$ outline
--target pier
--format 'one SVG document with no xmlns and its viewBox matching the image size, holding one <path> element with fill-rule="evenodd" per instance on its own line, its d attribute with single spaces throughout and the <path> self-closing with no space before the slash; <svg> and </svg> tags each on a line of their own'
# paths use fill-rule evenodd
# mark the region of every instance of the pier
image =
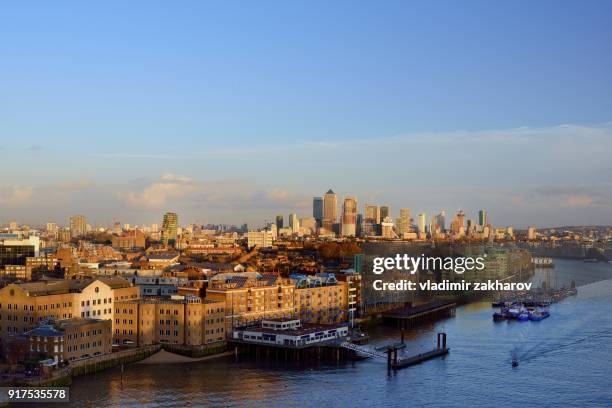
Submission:
<svg viewBox="0 0 612 408">
<path fill-rule="evenodd" d="M 413 356 L 399 359 L 398 356 L 398 347 L 389 347 L 387 350 L 387 364 L 389 369 L 400 369 L 412 366 L 434 358 L 443 356 L 449 353 L 450 348 L 447 348 L 446 343 L 447 335 L 443 332 L 437 333 L 437 347 L 430 351 Z"/>
<path fill-rule="evenodd" d="M 401 329 L 411 328 L 430 321 L 446 317 L 454 317 L 457 304 L 453 301 L 437 301 L 414 307 L 410 306 L 391 310 L 382 314 L 383 323 L 394 326 Z"/>
</svg>

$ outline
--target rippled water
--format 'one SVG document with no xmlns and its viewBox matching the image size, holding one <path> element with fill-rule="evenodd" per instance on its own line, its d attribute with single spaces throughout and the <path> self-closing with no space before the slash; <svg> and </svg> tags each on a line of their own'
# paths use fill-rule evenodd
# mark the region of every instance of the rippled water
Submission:
<svg viewBox="0 0 612 408">
<path fill-rule="evenodd" d="M 148 406 L 157 407 L 208 406 L 306 407 L 313 406 L 442 406 L 446 407 L 487 406 L 507 407 L 612 406 L 612 266 L 605 264 L 589 264 L 573 261 L 558 261 L 554 271 L 537 271 L 534 281 L 556 275 L 558 286 L 568 286 L 571 279 L 586 285 L 579 288 L 579 294 L 551 307 L 551 317 L 541 322 L 508 322 L 494 323 L 491 318 L 492 310 L 489 302 L 474 303 L 458 309 L 455 317 L 407 333 L 409 347 L 405 352 L 412 354 L 432 347 L 436 331 L 446 330 L 451 351 L 446 357 L 392 373 L 388 373 L 384 359 L 373 359 L 336 366 L 302 367 L 241 361 L 227 358 L 197 363 L 170 365 L 132 365 L 126 367 L 122 382 L 120 370 L 116 369 L 75 380 L 71 390 L 72 406 L 84 407 Z M 371 346 L 399 340 L 399 333 L 393 329 L 379 328 L 371 332 L 373 339 Z M 516 368 L 511 368 L 510 355 L 515 348 L 521 364 Z"/>
</svg>

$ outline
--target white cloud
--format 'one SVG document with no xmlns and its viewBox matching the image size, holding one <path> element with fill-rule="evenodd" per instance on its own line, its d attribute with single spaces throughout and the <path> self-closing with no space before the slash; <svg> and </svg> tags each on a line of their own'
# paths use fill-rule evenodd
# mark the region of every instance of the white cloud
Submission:
<svg viewBox="0 0 612 408">
<path fill-rule="evenodd" d="M 20 186 L 6 185 L 4 186 L 0 186 L 0 204 L 19 204 L 27 202 L 31 198 L 33 194 L 33 188 L 28 186 Z"/>
</svg>

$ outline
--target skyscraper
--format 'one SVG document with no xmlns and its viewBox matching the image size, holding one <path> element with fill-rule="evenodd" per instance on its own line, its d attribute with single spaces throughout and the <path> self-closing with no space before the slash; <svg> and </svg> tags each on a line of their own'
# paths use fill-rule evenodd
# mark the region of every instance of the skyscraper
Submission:
<svg viewBox="0 0 612 408">
<path fill-rule="evenodd" d="M 397 233 L 401 238 L 402 234 L 410 232 L 410 209 L 408 208 L 400 208 L 399 214 L 400 214 L 397 220 Z"/>
<path fill-rule="evenodd" d="M 424 213 L 420 213 L 418 216 L 418 231 L 419 235 L 427 233 L 426 232 L 426 214 Z"/>
<path fill-rule="evenodd" d="M 335 193 L 330 189 L 324 196 L 323 219 L 322 227 L 331 232 L 333 230 L 333 226 L 336 222 L 337 218 L 337 197 Z"/>
<path fill-rule="evenodd" d="M 341 226 L 341 236 L 356 236 L 357 207 L 357 202 L 356 198 L 352 197 L 347 197 L 344 199 Z"/>
<path fill-rule="evenodd" d="M 283 228 L 284 220 L 284 218 L 282 214 L 278 214 L 276 217 L 276 223 L 277 229 L 279 229 Z"/>
<path fill-rule="evenodd" d="M 178 217 L 176 213 L 171 212 L 167 212 L 163 217 L 162 224 L 162 242 L 166 244 L 173 245 L 176 241 L 178 234 Z"/>
<path fill-rule="evenodd" d="M 436 217 L 436 224 L 438 225 L 440 232 L 444 232 L 445 230 L 445 220 L 446 216 L 445 214 L 445 210 L 441 210 L 439 214 Z"/>
<path fill-rule="evenodd" d="M 361 232 L 365 236 L 374 236 L 378 235 L 379 231 L 379 225 L 381 221 L 380 216 L 380 208 L 375 205 L 370 205 L 366 204 L 365 209 L 363 220 L 363 227 Z"/>
<path fill-rule="evenodd" d="M 292 230 L 292 233 L 296 234 L 300 232 L 299 231 L 300 227 L 298 218 L 296 214 L 294 213 L 293 213 L 289 215 L 289 226 Z"/>
<path fill-rule="evenodd" d="M 387 216 L 388 217 L 392 218 L 391 214 L 391 210 L 389 206 L 381 206 L 380 209 L 380 220 L 384 220 Z"/>
<path fill-rule="evenodd" d="M 323 197 L 313 197 L 313 218 L 315 218 L 316 222 L 319 227 L 323 225 L 322 224 L 324 216 L 324 202 Z"/>
<path fill-rule="evenodd" d="M 482 209 L 481 209 L 478 214 L 479 216 L 479 225 L 484 227 L 487 223 L 487 214 L 486 210 Z"/>
<path fill-rule="evenodd" d="M 75 215 L 70 218 L 70 231 L 71 237 L 79 237 L 84 235 L 86 231 L 86 219 L 84 215 Z"/>
</svg>

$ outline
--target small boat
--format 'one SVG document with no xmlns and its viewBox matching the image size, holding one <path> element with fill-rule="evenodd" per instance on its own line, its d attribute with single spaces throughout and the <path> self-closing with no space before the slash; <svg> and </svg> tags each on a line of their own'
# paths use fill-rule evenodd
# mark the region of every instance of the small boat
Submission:
<svg viewBox="0 0 612 408">
<path fill-rule="evenodd" d="M 521 313 L 520 313 L 517 319 L 519 321 L 528 321 L 529 319 L 529 314 L 525 312 Z"/>
<path fill-rule="evenodd" d="M 519 363 L 517 359 L 512 359 L 512 367 L 518 367 Z"/>
<path fill-rule="evenodd" d="M 493 315 L 493 321 L 497 322 L 506 320 L 507 318 L 505 314 L 506 313 L 500 312 L 495 312 Z"/>
<path fill-rule="evenodd" d="M 583 262 L 590 263 L 597 263 L 599 260 L 596 258 L 586 258 L 588 259 L 583 259 Z"/>
<path fill-rule="evenodd" d="M 529 320 L 534 321 L 540 321 L 550 316 L 549 312 L 545 310 L 543 311 L 536 310 L 529 314 Z"/>
</svg>

